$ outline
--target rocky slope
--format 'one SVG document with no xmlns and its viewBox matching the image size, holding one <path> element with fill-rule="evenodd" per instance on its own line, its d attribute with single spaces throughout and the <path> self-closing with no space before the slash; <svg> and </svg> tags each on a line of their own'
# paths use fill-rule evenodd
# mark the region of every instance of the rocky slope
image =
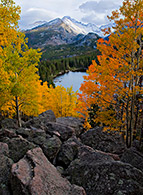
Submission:
<svg viewBox="0 0 143 195">
<path fill-rule="evenodd" d="M 43 48 L 48 45 L 52 45 L 54 46 L 56 45 L 71 44 L 75 43 L 80 40 L 84 38 L 87 39 L 87 37 L 91 40 L 95 39 L 95 35 L 96 37 L 96 39 L 100 37 L 103 37 L 102 28 L 103 30 L 104 26 L 100 26 L 102 27 L 100 28 L 93 24 L 86 24 L 79 22 L 74 19 L 69 17 L 70 16 L 66 16 L 62 18 L 63 19 L 57 18 L 49 22 L 45 22 L 31 29 L 26 30 L 25 33 L 29 40 L 29 45 L 33 47 L 38 47 Z M 88 36 L 86 35 L 91 34 Z M 91 35 L 92 33 L 92 37 Z"/>
<path fill-rule="evenodd" d="M 138 142 L 135 142 L 132 148 L 126 149 L 125 145 L 122 139 L 118 134 L 114 136 L 102 130 L 104 129 L 97 127 L 86 132 L 84 132 L 82 125 L 84 120 L 72 117 L 58 118 L 56 120 L 54 113 L 51 111 L 46 111 L 40 115 L 26 122 L 23 122 L 23 128 L 18 128 L 14 120 L 6 119 L 1 122 L 0 137 L 0 194 L 5 195 L 87 195 L 107 195 L 111 194 L 116 195 L 143 195 L 143 170 L 142 166 L 143 158 L 143 151 L 138 146 Z"/>
<path fill-rule="evenodd" d="M 46 23 L 40 26 L 34 28 L 25 32 L 26 36 L 27 38 L 28 36 L 30 46 L 43 48 L 48 45 L 56 45 L 69 44 L 73 43 L 77 35 L 68 25 L 64 23 L 61 19 L 58 18 L 53 21 Z"/>
<path fill-rule="evenodd" d="M 97 39 L 98 40 L 101 36 L 103 36 L 101 29 L 96 26 L 97 25 L 91 24 L 84 24 L 75 20 L 74 19 L 67 16 L 66 16 L 61 19 L 57 18 L 49 22 L 45 22 L 31 29 L 24 31 L 25 34 L 28 39 L 28 45 L 33 48 L 40 48 L 43 54 L 41 59 L 53 59 L 53 55 L 54 55 L 54 59 L 63 58 L 67 56 L 82 55 L 82 54 L 86 55 L 86 54 L 94 51 L 95 53 Z M 63 55 L 59 55 L 60 52 Z"/>
</svg>

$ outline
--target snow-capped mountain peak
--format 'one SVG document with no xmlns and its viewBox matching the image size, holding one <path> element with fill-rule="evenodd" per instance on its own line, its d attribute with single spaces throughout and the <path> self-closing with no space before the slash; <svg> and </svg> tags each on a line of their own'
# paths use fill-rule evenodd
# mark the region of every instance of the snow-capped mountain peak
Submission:
<svg viewBox="0 0 143 195">
<path fill-rule="evenodd" d="M 70 26 L 70 27 L 73 31 L 74 33 L 79 34 L 87 34 L 86 30 L 84 28 L 80 27 L 69 17 L 63 17 L 62 20 L 66 25 Z"/>
<path fill-rule="evenodd" d="M 103 36 L 102 32 L 96 25 L 91 23 L 85 24 L 81 22 L 77 21 L 74 19 L 68 16 L 64 16 L 62 19 L 62 21 L 71 27 L 71 28 L 76 29 L 76 32 L 77 30 L 78 34 L 82 34 L 95 33 L 99 35 L 99 36 Z"/>
<path fill-rule="evenodd" d="M 103 26 L 99 27 L 94 24 L 90 23 L 86 24 L 78 21 L 73 18 L 72 18 L 69 16 L 64 16 L 62 19 L 58 18 L 55 19 L 48 22 L 44 21 L 40 21 L 36 23 L 34 23 L 32 28 L 31 29 L 48 28 L 56 28 L 56 29 L 61 27 L 61 26 L 68 30 L 68 31 L 73 33 L 75 35 L 81 34 L 86 35 L 89 33 L 94 33 L 100 36 L 100 37 L 104 37 L 102 30 L 103 28 L 112 27 L 113 25 L 114 24 L 101 25 Z"/>
<path fill-rule="evenodd" d="M 100 30 L 100 28 L 94 24 L 90 23 L 86 24 L 79 22 L 72 18 L 68 16 L 66 16 L 62 18 L 63 19 L 57 18 L 55 19 L 40 25 L 36 27 L 29 30 L 25 31 L 26 35 L 29 39 L 29 41 L 34 47 L 45 48 L 46 45 L 51 45 L 55 46 L 58 45 L 71 44 L 75 44 L 78 46 L 88 45 L 86 46 L 92 45 L 93 48 L 95 48 L 96 42 L 99 37 L 104 37 L 102 31 L 103 25 Z"/>
<path fill-rule="evenodd" d="M 57 19 L 52 20 L 46 24 L 49 26 L 52 25 L 57 25 L 62 23 L 62 20 L 59 18 L 55 18 Z"/>
</svg>

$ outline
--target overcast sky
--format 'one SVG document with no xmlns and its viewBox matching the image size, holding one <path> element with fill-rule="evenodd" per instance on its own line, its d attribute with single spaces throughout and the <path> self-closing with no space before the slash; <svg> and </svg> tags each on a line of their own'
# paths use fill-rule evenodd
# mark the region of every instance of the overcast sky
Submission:
<svg viewBox="0 0 143 195">
<path fill-rule="evenodd" d="M 58 17 L 61 18 L 64 16 L 69 16 L 79 21 L 86 23 L 93 23 L 97 25 L 100 25 L 110 23 L 107 19 L 107 15 L 110 15 L 111 11 L 117 9 L 121 6 L 122 2 L 122 0 L 13 0 L 17 3 L 16 4 L 21 6 L 22 13 L 21 14 L 21 20 L 19 24 L 21 29 L 26 28 L 32 24 L 37 21 L 49 21 Z"/>
</svg>

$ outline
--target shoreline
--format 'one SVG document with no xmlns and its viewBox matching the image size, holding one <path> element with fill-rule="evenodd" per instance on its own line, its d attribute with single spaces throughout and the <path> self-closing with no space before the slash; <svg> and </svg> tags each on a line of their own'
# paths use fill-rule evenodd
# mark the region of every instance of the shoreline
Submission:
<svg viewBox="0 0 143 195">
<path fill-rule="evenodd" d="M 73 69 L 62 71 L 57 74 L 53 76 L 53 80 L 54 79 L 59 76 L 66 74 L 64 73 L 69 73 L 70 71 L 73 72 L 86 72 L 87 68 L 76 68 L 74 69 Z"/>
</svg>

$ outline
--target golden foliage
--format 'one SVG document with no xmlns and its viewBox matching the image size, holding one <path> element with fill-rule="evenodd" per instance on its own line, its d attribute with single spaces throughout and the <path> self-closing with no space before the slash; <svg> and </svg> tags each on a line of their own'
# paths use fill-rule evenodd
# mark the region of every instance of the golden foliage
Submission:
<svg viewBox="0 0 143 195">
<path fill-rule="evenodd" d="M 38 74 L 37 73 L 38 69 L 35 67 L 38 65 L 39 59 L 41 55 L 38 51 L 33 49 L 29 49 L 27 45 L 27 40 L 25 39 L 25 35 L 18 30 L 18 22 L 20 11 L 20 7 L 15 5 L 15 3 L 11 0 L 2 0 L 0 6 L 0 16 L 1 14 L 0 23 L 0 109 L 2 113 L 7 113 L 8 116 L 12 116 L 20 111 L 27 115 L 36 115 L 40 113 L 41 109 L 39 105 L 39 96 L 38 91 L 41 87 Z"/>
<path fill-rule="evenodd" d="M 52 109 L 55 113 L 57 117 L 64 116 L 79 116 L 75 110 L 77 103 L 77 97 L 75 91 L 74 93 L 71 87 L 66 90 L 63 86 L 59 86 L 54 89 L 51 85 L 48 89 L 46 81 L 42 86 L 37 73 L 38 71 L 37 67 L 41 54 L 39 50 L 29 49 L 27 45 L 27 40 L 25 39 L 25 35 L 18 30 L 18 23 L 20 11 L 20 7 L 15 5 L 15 3 L 11 0 L 1 0 L 0 7 L 0 64 L 0 112 L 5 114 L 10 117 L 17 115 L 18 122 L 20 126 L 20 114 L 21 112 L 27 115 L 31 115 L 35 116 L 48 109 Z"/>
<path fill-rule="evenodd" d="M 77 104 L 77 97 L 76 93 L 72 90 L 72 87 L 68 88 L 67 89 L 62 86 L 58 86 L 54 88 L 51 85 L 48 89 L 44 88 L 43 100 L 42 100 L 45 111 L 46 110 L 50 109 L 55 113 L 56 117 L 63 117 L 72 116 L 77 117 L 79 115 L 76 110 Z M 46 83 L 44 85 L 46 88 Z"/>
</svg>

